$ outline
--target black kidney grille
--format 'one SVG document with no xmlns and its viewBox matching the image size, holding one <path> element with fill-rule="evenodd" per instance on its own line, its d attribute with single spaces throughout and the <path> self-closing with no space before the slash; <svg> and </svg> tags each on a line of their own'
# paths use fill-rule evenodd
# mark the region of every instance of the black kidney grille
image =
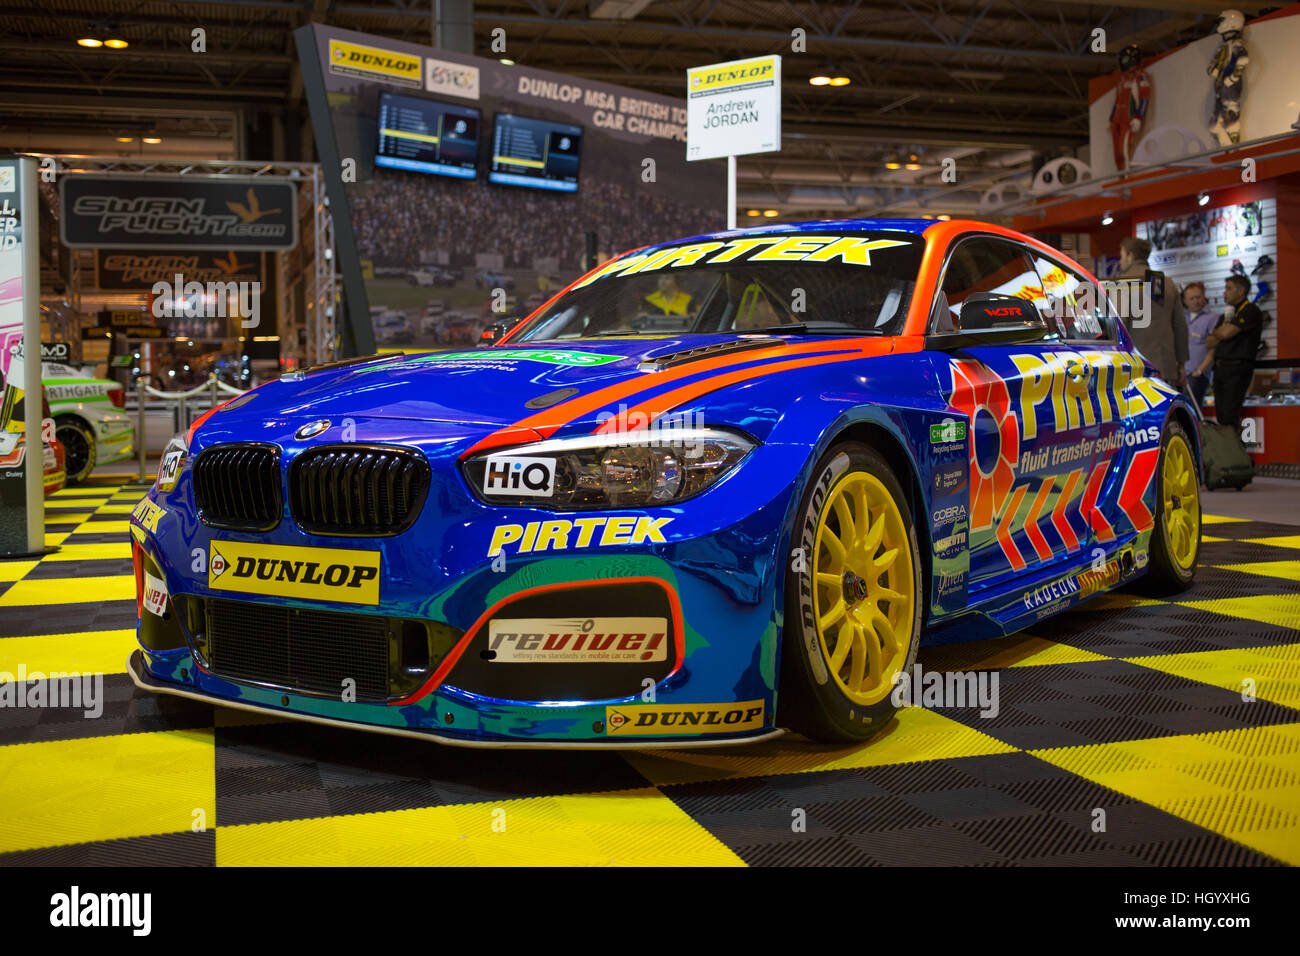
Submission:
<svg viewBox="0 0 1300 956">
<path fill-rule="evenodd" d="M 279 456 L 277 448 L 262 445 L 230 444 L 213 446 L 199 455 L 194 464 L 194 486 L 196 502 L 203 521 L 210 526 L 242 530 L 268 530 L 278 524 L 282 513 L 282 501 Z"/>
<path fill-rule="evenodd" d="M 318 447 L 305 452 L 292 462 L 289 470 L 290 508 L 297 522 L 305 531 L 321 534 L 361 535 L 391 535 L 403 531 L 415 521 L 423 505 L 430 484 L 430 467 L 422 456 L 413 451 L 377 446 L 351 445 Z"/>
<path fill-rule="evenodd" d="M 298 609 L 217 599 L 207 601 L 206 657 L 212 672 L 221 677 L 331 696 L 341 696 L 346 678 L 354 680 L 357 700 L 381 701 L 389 698 L 389 659 L 388 622 L 384 617 Z"/>
</svg>

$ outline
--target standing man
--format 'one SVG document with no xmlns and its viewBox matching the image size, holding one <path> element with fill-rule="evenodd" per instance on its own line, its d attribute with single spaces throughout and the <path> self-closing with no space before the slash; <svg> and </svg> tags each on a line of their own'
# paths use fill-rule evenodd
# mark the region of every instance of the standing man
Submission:
<svg viewBox="0 0 1300 956">
<path fill-rule="evenodd" d="M 1251 283 L 1247 277 L 1234 274 L 1225 279 L 1224 298 L 1229 307 L 1205 341 L 1208 352 L 1195 371 L 1200 375 L 1213 364 L 1213 372 L 1216 420 L 1221 424 L 1239 427 L 1242 406 L 1252 380 L 1263 324 L 1262 312 L 1249 298 Z"/>
<path fill-rule="evenodd" d="M 1203 282 L 1193 281 L 1183 288 L 1182 299 L 1188 327 L 1189 357 L 1184 366 L 1190 388 L 1198 407 L 1202 404 L 1211 379 L 1209 371 L 1202 375 L 1197 372 L 1208 351 L 1205 341 L 1220 317 L 1209 307 Z"/>
<path fill-rule="evenodd" d="M 1151 242 L 1134 237 L 1125 237 L 1121 242 L 1119 278 L 1141 283 L 1149 297 L 1149 307 L 1145 316 L 1135 315 L 1126 319 L 1126 325 L 1136 346 L 1145 358 L 1156 367 L 1161 378 L 1179 389 L 1186 383 L 1185 367 L 1188 356 L 1188 330 L 1180 297 L 1172 282 L 1162 273 L 1150 269 L 1148 264 Z M 1139 301 L 1140 291 L 1135 289 L 1129 296 L 1129 302 Z"/>
</svg>

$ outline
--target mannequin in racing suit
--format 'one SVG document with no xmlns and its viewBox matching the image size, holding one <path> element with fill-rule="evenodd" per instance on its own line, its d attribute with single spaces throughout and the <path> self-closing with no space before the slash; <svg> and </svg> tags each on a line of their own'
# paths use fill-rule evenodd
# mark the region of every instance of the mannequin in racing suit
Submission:
<svg viewBox="0 0 1300 956">
<path fill-rule="evenodd" d="M 1115 90 L 1115 100 L 1109 119 L 1116 169 L 1121 172 L 1127 169 L 1137 142 L 1142 134 L 1142 128 L 1152 95 L 1152 87 L 1149 75 L 1141 70 L 1142 50 L 1135 44 L 1129 44 L 1119 54 L 1120 73 Z"/>
<path fill-rule="evenodd" d="M 1244 17 L 1240 11 L 1226 9 L 1221 15 L 1216 30 L 1223 39 L 1206 72 L 1214 79 L 1215 100 L 1210 130 L 1216 137 L 1220 145 L 1226 146 L 1238 143 L 1240 139 L 1240 123 L 1241 101 L 1244 91 L 1245 70 L 1249 60 L 1246 46 L 1243 39 Z"/>
</svg>

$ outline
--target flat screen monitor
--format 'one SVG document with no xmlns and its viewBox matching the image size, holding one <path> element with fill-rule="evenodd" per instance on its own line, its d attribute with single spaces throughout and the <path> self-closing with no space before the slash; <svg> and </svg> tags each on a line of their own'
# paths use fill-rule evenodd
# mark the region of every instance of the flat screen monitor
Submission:
<svg viewBox="0 0 1300 956">
<path fill-rule="evenodd" d="M 500 184 L 567 192 L 577 192 L 583 131 L 581 127 L 508 114 L 499 114 L 494 119 L 491 164 L 488 181 Z"/>
<path fill-rule="evenodd" d="M 478 109 L 384 91 L 380 95 L 378 118 L 378 143 L 375 160 L 377 166 L 472 180 L 476 178 L 481 116 Z"/>
</svg>

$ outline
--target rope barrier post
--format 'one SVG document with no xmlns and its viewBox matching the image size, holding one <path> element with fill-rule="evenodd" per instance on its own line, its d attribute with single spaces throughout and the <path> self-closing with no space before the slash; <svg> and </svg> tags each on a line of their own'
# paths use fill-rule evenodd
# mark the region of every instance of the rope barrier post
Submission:
<svg viewBox="0 0 1300 956">
<path fill-rule="evenodd" d="M 138 421 L 136 437 L 138 452 L 139 481 L 146 481 L 146 444 L 145 421 L 145 387 L 143 377 L 136 377 L 136 384 L 137 416 Z"/>
</svg>

